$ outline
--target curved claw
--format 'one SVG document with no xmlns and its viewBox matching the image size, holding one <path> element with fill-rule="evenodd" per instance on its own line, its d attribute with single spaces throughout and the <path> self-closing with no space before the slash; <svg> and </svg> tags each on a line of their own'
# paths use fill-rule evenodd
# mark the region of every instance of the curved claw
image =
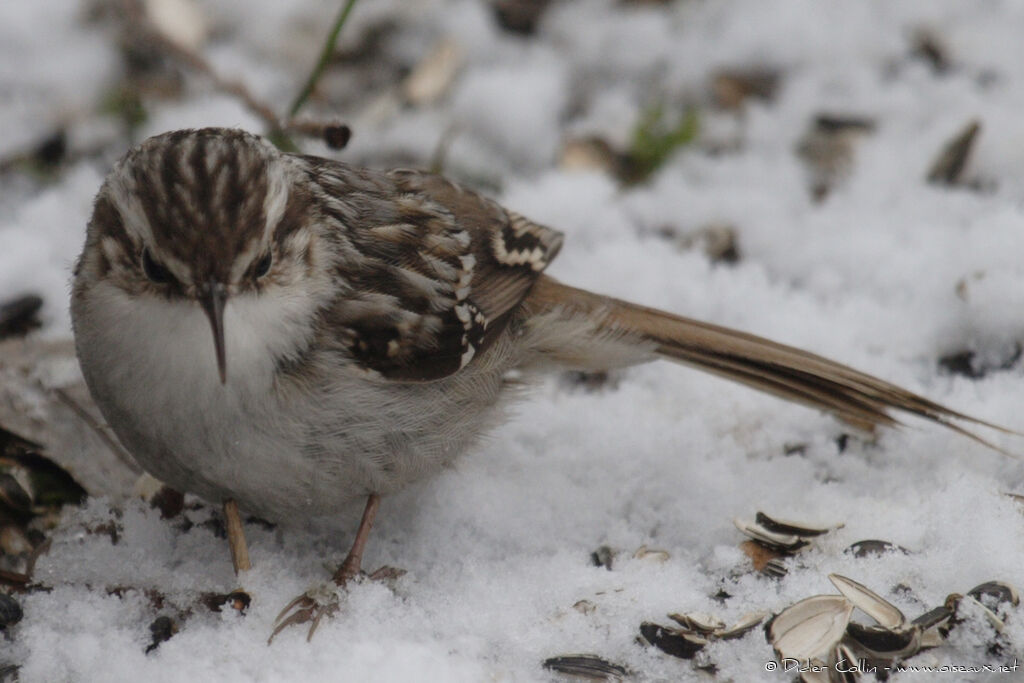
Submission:
<svg viewBox="0 0 1024 683">
<path fill-rule="evenodd" d="M 307 643 L 311 640 L 320 623 L 324 617 L 334 614 L 339 608 L 336 599 L 326 603 L 319 601 L 307 594 L 303 594 L 291 601 L 279 614 L 275 620 L 275 627 L 268 640 L 268 646 L 278 634 L 287 627 L 312 621 L 307 636 Z"/>
<path fill-rule="evenodd" d="M 307 642 L 311 640 L 322 620 L 335 614 L 339 609 L 339 589 L 344 590 L 350 581 L 364 577 L 374 581 L 382 581 L 389 584 L 407 572 L 403 570 L 385 566 L 368 575 L 358 572 L 349 575 L 344 566 L 336 573 L 332 583 L 312 589 L 290 601 L 281 611 L 275 619 L 275 627 L 268 640 L 268 646 L 280 632 L 291 626 L 312 622 L 307 633 Z"/>
</svg>

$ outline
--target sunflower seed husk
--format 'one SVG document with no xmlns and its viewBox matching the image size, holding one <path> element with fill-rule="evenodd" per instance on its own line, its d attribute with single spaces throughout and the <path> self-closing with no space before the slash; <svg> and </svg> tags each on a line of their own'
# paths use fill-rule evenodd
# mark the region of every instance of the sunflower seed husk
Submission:
<svg viewBox="0 0 1024 683">
<path fill-rule="evenodd" d="M 770 577 L 778 579 L 785 577 L 788 573 L 788 569 L 786 566 L 784 561 L 778 558 L 774 558 L 767 561 L 761 571 L 764 574 Z"/>
<path fill-rule="evenodd" d="M 948 634 L 953 610 L 943 605 L 921 615 L 911 623 L 921 630 L 920 643 L 920 650 L 938 647 L 944 643 Z"/>
<path fill-rule="evenodd" d="M 573 604 L 573 608 L 582 614 L 589 615 L 594 613 L 597 608 L 596 604 L 586 599 L 582 599 Z"/>
<path fill-rule="evenodd" d="M 835 647 L 830 655 L 827 680 L 831 683 L 854 683 L 860 679 L 858 670 L 860 662 L 857 656 L 845 643 L 841 642 Z"/>
<path fill-rule="evenodd" d="M 670 559 L 670 555 L 666 550 L 648 548 L 646 545 L 643 545 L 635 551 L 633 555 L 633 559 L 639 559 L 652 560 L 660 562 L 664 562 Z"/>
<path fill-rule="evenodd" d="M 857 607 L 876 620 L 879 624 L 888 629 L 901 629 L 906 623 L 906 619 L 900 610 L 880 596 L 858 582 L 837 574 L 830 574 L 829 578 L 839 591 Z"/>
<path fill-rule="evenodd" d="M 756 513 L 755 521 L 765 529 L 773 533 L 794 535 L 800 537 L 815 537 L 836 529 L 843 528 L 843 524 L 820 527 L 814 527 L 803 523 L 775 518 L 770 517 L 764 513 L 760 511 Z"/>
<path fill-rule="evenodd" d="M 826 133 L 835 134 L 849 132 L 869 133 L 874 131 L 877 123 L 871 118 L 853 115 L 836 115 L 825 113 L 821 113 L 814 118 L 813 125 L 816 130 Z"/>
<path fill-rule="evenodd" d="M 684 659 L 691 659 L 710 641 L 696 634 L 676 629 L 667 628 L 651 622 L 643 622 L 640 627 L 640 632 L 645 641 L 669 655 Z"/>
<path fill-rule="evenodd" d="M 800 601 L 781 612 L 766 625 L 766 633 L 769 641 L 781 656 L 799 660 L 824 659 L 831 649 L 844 635 L 854 608 L 853 604 L 843 596 L 831 595 L 817 595 Z"/>
<path fill-rule="evenodd" d="M 881 555 L 892 552 L 900 552 L 908 556 L 911 553 L 907 549 L 884 540 L 868 539 L 851 544 L 844 552 L 849 553 L 858 558 L 863 558 L 875 555 Z"/>
<path fill-rule="evenodd" d="M 629 672 L 625 667 L 609 661 L 597 655 L 589 654 L 572 654 L 548 658 L 542 664 L 544 668 L 567 675 L 594 680 L 621 680 L 627 676 Z"/>
<path fill-rule="evenodd" d="M 747 68 L 725 69 L 714 74 L 711 83 L 712 94 L 718 106 L 729 109 L 738 109 L 748 97 L 769 101 L 774 98 L 781 80 L 781 72 L 776 69 L 760 66 L 754 66 Z"/>
<path fill-rule="evenodd" d="M 724 622 L 710 614 L 694 612 L 692 613 L 683 614 L 677 613 L 669 614 L 668 617 L 676 622 L 686 629 L 704 634 L 709 634 L 724 630 L 726 626 Z"/>
<path fill-rule="evenodd" d="M 950 51 L 943 37 L 928 28 L 920 28 L 915 30 L 911 38 L 911 55 L 928 63 L 935 73 L 945 73 L 952 67 L 951 59 L 949 55 Z"/>
<path fill-rule="evenodd" d="M 956 602 L 956 610 L 958 614 L 960 606 L 965 604 L 981 611 L 989 622 L 998 633 L 1002 633 L 1005 627 L 1003 620 L 985 605 L 975 598 L 969 595 L 963 595 Z"/>
<path fill-rule="evenodd" d="M 765 620 L 770 614 L 764 611 L 746 613 L 735 623 L 728 628 L 722 631 L 716 632 L 716 636 L 721 639 L 727 640 L 741 637 Z"/>
<path fill-rule="evenodd" d="M 859 650 L 871 656 L 886 659 L 893 659 L 911 656 L 920 649 L 920 630 L 916 627 L 894 630 L 878 626 L 867 626 L 851 621 L 847 626 L 847 635 Z"/>
<path fill-rule="evenodd" d="M 414 67 L 401 85 L 402 92 L 406 100 L 414 105 L 428 105 L 438 100 L 450 89 L 463 62 L 464 50 L 453 40 L 448 38 L 441 40 L 424 60 Z"/>
<path fill-rule="evenodd" d="M 927 176 L 927 182 L 934 184 L 955 185 L 960 181 L 962 174 L 980 130 L 981 125 L 979 121 L 973 119 L 945 145 L 931 166 Z"/>
<path fill-rule="evenodd" d="M 813 119 L 808 129 L 797 143 L 796 153 L 805 163 L 809 171 L 812 197 L 815 201 L 823 201 L 836 185 L 848 176 L 853 165 L 855 148 L 860 139 L 875 129 L 875 122 L 863 117 L 820 114 Z"/>
<path fill-rule="evenodd" d="M 915 626 L 919 627 L 922 631 L 926 631 L 942 625 L 953 616 L 953 610 L 944 605 L 935 608 L 925 613 L 914 619 L 911 623 Z"/>
<path fill-rule="evenodd" d="M 755 541 L 774 549 L 789 552 L 793 552 L 807 546 L 809 542 L 793 534 L 785 534 L 773 532 L 765 528 L 756 522 L 752 522 L 748 520 L 734 519 L 734 523 L 737 529 Z"/>
<path fill-rule="evenodd" d="M 561 169 L 568 171 L 598 171 L 610 174 L 616 172 L 622 163 L 621 155 L 615 151 L 607 141 L 599 137 L 593 136 L 578 138 L 571 138 L 565 142 L 560 154 L 559 165 Z"/>
<path fill-rule="evenodd" d="M 209 34 L 209 21 L 196 2 L 192 0 L 147 0 L 142 3 L 146 20 L 163 36 L 176 45 L 195 51 L 201 49 Z"/>
<path fill-rule="evenodd" d="M 988 598 L 995 602 L 996 605 L 1007 603 L 1015 607 L 1020 604 L 1020 597 L 1016 587 L 1008 583 L 999 581 L 988 581 L 973 588 L 966 594 L 984 603 L 984 598 Z"/>
</svg>

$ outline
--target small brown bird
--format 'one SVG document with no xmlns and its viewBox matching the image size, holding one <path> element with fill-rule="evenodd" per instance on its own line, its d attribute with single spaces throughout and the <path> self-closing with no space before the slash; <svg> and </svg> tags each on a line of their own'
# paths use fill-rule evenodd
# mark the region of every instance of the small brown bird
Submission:
<svg viewBox="0 0 1024 683">
<path fill-rule="evenodd" d="M 234 129 L 205 129 L 170 132 L 147 140 L 117 163 L 98 193 L 83 252 L 76 267 L 71 307 L 77 350 L 86 381 L 107 422 L 143 468 L 173 487 L 225 505 L 234 551 L 245 548 L 235 506 L 271 520 L 287 521 L 334 513 L 348 500 L 364 496 L 369 501 L 350 553 L 333 578 L 341 586 L 360 571 L 361 555 L 381 496 L 438 471 L 466 451 L 502 417 L 501 405 L 512 393 L 509 371 L 602 370 L 662 359 L 684 363 L 827 412 L 861 428 L 896 424 L 892 411 L 911 413 L 966 434 L 952 419 L 991 426 L 881 380 L 816 355 L 754 336 L 573 288 L 542 274 L 562 246 L 562 236 L 440 176 L 410 170 L 372 171 L 317 157 L 283 153 L 262 138 Z M 283 612 L 282 625 L 320 617 L 329 608 L 303 597 Z M 236 569 L 248 562 L 236 554 Z"/>
</svg>

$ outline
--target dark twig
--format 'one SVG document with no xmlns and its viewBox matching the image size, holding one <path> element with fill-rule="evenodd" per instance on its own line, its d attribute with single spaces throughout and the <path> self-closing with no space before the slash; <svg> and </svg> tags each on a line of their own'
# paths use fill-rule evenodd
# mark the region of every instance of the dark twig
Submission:
<svg viewBox="0 0 1024 683">
<path fill-rule="evenodd" d="M 289 118 L 293 118 L 311 95 L 318 81 L 332 56 L 338 36 L 357 0 L 348 0 L 339 13 L 325 42 L 317 62 L 303 87 L 293 102 L 289 110 Z"/>
<path fill-rule="evenodd" d="M 132 30 L 137 32 L 155 48 L 184 67 L 207 78 L 216 89 L 239 100 L 266 125 L 268 136 L 283 149 L 295 152 L 297 148 L 288 136 L 289 132 L 322 139 L 331 149 L 343 149 L 352 135 L 348 126 L 338 121 L 320 122 L 294 118 L 297 111 L 309 97 L 328 62 L 338 35 L 356 1 L 348 0 L 334 23 L 319 59 L 302 90 L 292 105 L 287 120 L 282 120 L 271 106 L 251 92 L 244 82 L 227 78 L 216 72 L 212 65 L 201 54 L 173 40 L 147 21 L 137 2 L 126 0 L 126 13 Z"/>
<path fill-rule="evenodd" d="M 145 22 L 139 21 L 139 26 L 145 33 L 145 37 L 161 51 L 184 66 L 207 77 L 217 89 L 239 99 L 247 108 L 264 121 L 271 132 L 281 131 L 283 127 L 278 117 L 272 108 L 251 93 L 244 83 L 226 78 L 216 72 L 206 59 L 192 50 L 170 39 L 157 29 L 147 26 Z"/>
</svg>

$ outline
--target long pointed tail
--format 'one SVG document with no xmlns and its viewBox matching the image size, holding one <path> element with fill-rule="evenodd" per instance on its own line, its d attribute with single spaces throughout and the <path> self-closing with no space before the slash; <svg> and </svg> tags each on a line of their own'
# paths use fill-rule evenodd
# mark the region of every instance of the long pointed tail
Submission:
<svg viewBox="0 0 1024 683">
<path fill-rule="evenodd" d="M 563 285 L 550 277 L 543 276 L 538 279 L 525 302 L 526 309 L 535 314 L 551 313 L 571 319 L 575 316 L 598 321 L 591 332 L 604 337 L 609 346 L 637 344 L 659 357 L 690 365 L 792 401 L 830 412 L 850 424 L 869 430 L 879 425 L 899 425 L 892 412 L 910 413 L 942 425 L 999 451 L 1004 451 L 951 421 L 958 420 L 1008 433 L 1015 432 L 956 411 L 893 384 L 817 355 L 746 333 L 694 320 Z"/>
</svg>

